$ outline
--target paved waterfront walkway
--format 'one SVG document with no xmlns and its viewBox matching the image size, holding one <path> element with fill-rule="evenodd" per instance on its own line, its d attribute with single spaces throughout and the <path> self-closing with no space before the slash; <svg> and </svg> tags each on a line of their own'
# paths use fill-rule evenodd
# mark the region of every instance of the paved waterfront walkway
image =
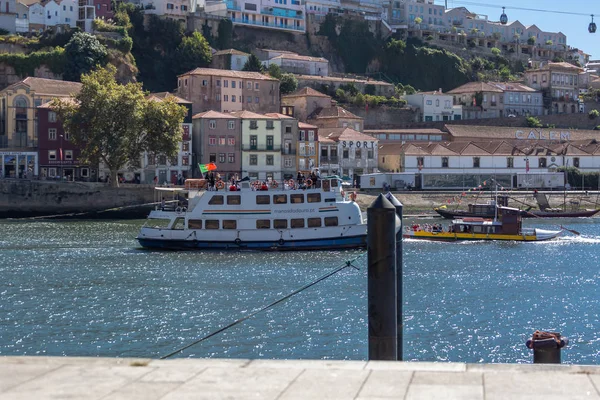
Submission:
<svg viewBox="0 0 600 400">
<path fill-rule="evenodd" d="M 287 361 L 267 360 L 185 359 L 166 360 L 53 357 L 0 357 L 0 399 L 125 399 L 129 400 L 172 399 L 390 399 L 544 399 L 600 399 L 600 367 L 592 366 L 432 363 L 336 361 L 304 360 Z"/>
</svg>

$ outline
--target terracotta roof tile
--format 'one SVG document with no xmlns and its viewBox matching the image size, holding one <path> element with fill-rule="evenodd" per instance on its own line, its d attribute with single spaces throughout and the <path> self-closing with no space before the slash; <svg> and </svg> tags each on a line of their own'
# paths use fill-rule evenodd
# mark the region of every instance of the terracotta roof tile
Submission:
<svg viewBox="0 0 600 400">
<path fill-rule="evenodd" d="M 248 53 L 243 52 L 236 49 L 231 48 L 231 49 L 220 50 L 215 52 L 213 55 L 214 56 L 227 55 L 235 55 L 250 56 L 250 54 Z"/>
<path fill-rule="evenodd" d="M 464 93 L 485 92 L 495 92 L 502 93 L 502 90 L 490 84 L 483 82 L 470 82 L 456 88 L 447 92 L 446 94 L 460 94 Z"/>
<path fill-rule="evenodd" d="M 155 97 L 155 98 L 163 100 L 168 98 L 171 99 L 180 104 L 191 104 L 193 103 L 180 97 L 172 94 L 168 92 L 159 92 L 157 93 L 150 93 L 147 98 L 150 98 Z"/>
<path fill-rule="evenodd" d="M 238 119 L 240 118 L 234 115 L 223 113 L 210 110 L 212 111 L 208 111 L 196 114 L 191 118 L 193 119 L 197 119 L 201 118 L 210 119 Z"/>
<path fill-rule="evenodd" d="M 238 71 L 218 69 L 208 68 L 197 68 L 180 75 L 179 77 L 190 75 L 212 76 L 221 77 L 226 77 L 244 79 L 262 80 L 273 81 L 278 81 L 278 80 L 269 76 L 256 72 Z"/>
<path fill-rule="evenodd" d="M 249 111 L 243 110 L 245 111 L 234 111 L 228 114 L 236 116 L 242 119 L 279 119 L 279 118 L 261 114 L 256 113 Z"/>
<path fill-rule="evenodd" d="M 316 110 L 308 117 L 309 120 L 312 119 L 339 118 L 359 119 L 362 120 L 363 118 L 358 116 L 339 106 L 334 106 L 326 108 L 320 108 Z"/>
<path fill-rule="evenodd" d="M 329 141 L 338 142 L 341 140 L 370 141 L 374 141 L 376 142 L 379 140 L 368 135 L 362 133 L 351 128 L 321 128 L 318 133 L 320 143 L 321 142 Z"/>
<path fill-rule="evenodd" d="M 308 124 L 303 122 L 299 122 L 298 125 L 299 128 L 302 129 L 318 129 L 318 127 L 314 125 Z"/>
<path fill-rule="evenodd" d="M 598 139 L 600 141 L 600 131 L 586 130 L 553 129 L 517 127 L 474 126 L 454 125 L 446 125 L 446 128 L 451 136 L 455 138 L 454 140 L 463 140 L 470 139 L 474 140 L 481 139 L 488 139 L 509 140 L 516 139 L 518 131 L 520 137 L 527 138 L 534 139 L 534 137 L 539 139 L 541 134 L 541 139 L 548 141 L 560 141 L 561 134 L 566 135 L 568 132 L 569 141 Z"/>
<path fill-rule="evenodd" d="M 35 91 L 36 95 L 43 95 L 61 97 L 67 97 L 78 93 L 82 87 L 82 83 L 66 81 L 41 78 L 32 77 L 28 77 L 23 80 L 15 83 L 7 87 L 2 91 L 11 90 L 21 85 L 24 85 L 30 88 L 30 90 Z"/>
<path fill-rule="evenodd" d="M 282 96 L 282 99 L 286 98 L 299 97 L 325 97 L 330 98 L 330 96 L 329 96 L 309 87 L 304 87 L 294 93 Z"/>
</svg>

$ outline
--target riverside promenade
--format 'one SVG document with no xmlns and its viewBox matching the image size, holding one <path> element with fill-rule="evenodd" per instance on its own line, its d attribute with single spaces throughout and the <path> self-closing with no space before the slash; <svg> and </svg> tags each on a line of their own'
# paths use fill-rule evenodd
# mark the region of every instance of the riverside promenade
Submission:
<svg viewBox="0 0 600 400">
<path fill-rule="evenodd" d="M 125 399 L 129 400 L 174 399 L 360 399 L 364 400 L 403 399 L 483 399 L 487 400 L 506 399 L 600 399 L 600 367 L 567 365 L 483 364 L 364 361 L 201 359 L 155 360 L 151 359 L 50 357 L 0 357 L 0 400 L 23 399 Z"/>
</svg>

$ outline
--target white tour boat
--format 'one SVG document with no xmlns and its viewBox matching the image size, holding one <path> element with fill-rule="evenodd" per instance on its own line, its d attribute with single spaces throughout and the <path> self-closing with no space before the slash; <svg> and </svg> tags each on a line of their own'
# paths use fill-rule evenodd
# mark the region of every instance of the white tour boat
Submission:
<svg viewBox="0 0 600 400">
<path fill-rule="evenodd" d="M 160 249 L 223 249 L 278 250 L 339 249 L 366 247 L 367 239 L 367 225 L 355 200 L 356 193 L 344 193 L 339 176 L 320 178 L 318 187 L 300 188 L 292 181 L 282 183 L 272 182 L 269 186 L 255 182 L 241 181 L 235 186 L 225 186 L 223 182 L 218 182 L 216 191 L 203 190 L 205 180 L 187 180 L 184 188 L 156 188 L 159 194 L 173 193 L 176 200 L 166 202 L 162 196 L 162 205 L 151 212 L 137 238 L 142 247 Z M 396 216 L 398 228 L 401 221 Z"/>
</svg>

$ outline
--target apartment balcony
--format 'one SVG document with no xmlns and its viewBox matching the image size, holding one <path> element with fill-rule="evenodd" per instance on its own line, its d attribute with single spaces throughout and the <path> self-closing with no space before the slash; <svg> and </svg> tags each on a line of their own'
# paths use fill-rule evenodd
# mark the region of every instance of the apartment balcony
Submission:
<svg viewBox="0 0 600 400">
<path fill-rule="evenodd" d="M 241 7 L 239 6 L 237 2 L 231 0 L 227 0 L 226 2 L 228 11 L 229 10 L 234 10 L 241 11 Z"/>
<path fill-rule="evenodd" d="M 289 30 L 299 32 L 305 32 L 305 26 L 296 26 L 282 23 L 278 24 L 272 23 L 268 23 L 261 21 L 255 21 L 245 18 L 231 18 L 232 22 L 236 24 L 268 28 L 274 29 Z"/>
<path fill-rule="evenodd" d="M 330 156 L 324 157 L 326 156 L 321 156 L 320 159 L 319 158 L 321 164 L 338 164 L 339 160 L 339 157 L 337 156 Z"/>
<path fill-rule="evenodd" d="M 245 151 L 267 152 L 281 152 L 281 148 L 277 146 L 259 145 L 242 145 L 242 150 Z"/>
<path fill-rule="evenodd" d="M 262 9 L 262 14 L 270 15 L 278 17 L 288 18 L 303 19 L 303 12 L 300 10 L 294 10 L 286 9 L 275 7 L 270 7 Z"/>
</svg>

